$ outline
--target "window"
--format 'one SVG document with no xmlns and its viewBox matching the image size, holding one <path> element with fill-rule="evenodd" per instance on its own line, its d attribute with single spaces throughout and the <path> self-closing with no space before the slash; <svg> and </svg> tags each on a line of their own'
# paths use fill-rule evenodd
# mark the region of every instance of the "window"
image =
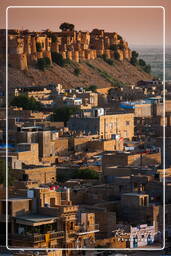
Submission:
<svg viewBox="0 0 171 256">
<path fill-rule="evenodd" d="M 12 215 L 12 202 L 8 202 L 8 214 L 11 215 Z"/>
<path fill-rule="evenodd" d="M 2 203 L 2 214 L 6 214 L 6 202 L 4 200 Z"/>
<path fill-rule="evenodd" d="M 144 199 L 142 198 L 140 198 L 141 202 L 140 205 L 143 206 L 144 204 Z"/>
<path fill-rule="evenodd" d="M 119 185 L 119 192 L 122 192 L 124 187 L 123 185 Z"/>
<path fill-rule="evenodd" d="M 50 205 L 51 207 L 55 206 L 55 200 L 56 202 L 55 198 L 50 198 Z"/>
<path fill-rule="evenodd" d="M 23 174 L 23 181 L 28 181 L 28 175 L 27 174 Z"/>
<path fill-rule="evenodd" d="M 32 200 L 29 200 L 29 211 L 33 210 L 32 209 Z"/>
<path fill-rule="evenodd" d="M 74 226 L 73 222 L 71 222 L 70 225 L 70 229 L 73 230 Z"/>
<path fill-rule="evenodd" d="M 130 121 L 126 121 L 126 126 L 130 125 Z"/>
<path fill-rule="evenodd" d="M 138 184 L 136 183 L 134 183 L 134 189 L 137 190 L 138 186 Z"/>
<path fill-rule="evenodd" d="M 128 137 L 128 131 L 126 130 L 124 131 L 125 135 L 124 133 L 125 137 Z"/>
<path fill-rule="evenodd" d="M 144 206 L 147 206 L 147 203 L 148 201 L 146 196 L 144 199 Z"/>
</svg>

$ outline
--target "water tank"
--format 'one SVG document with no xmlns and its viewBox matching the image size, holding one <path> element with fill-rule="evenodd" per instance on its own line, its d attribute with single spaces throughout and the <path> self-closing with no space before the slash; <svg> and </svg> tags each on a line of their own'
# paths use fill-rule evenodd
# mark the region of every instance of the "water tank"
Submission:
<svg viewBox="0 0 171 256">
<path fill-rule="evenodd" d="M 91 111 L 93 111 L 93 115 L 94 117 L 103 116 L 104 114 L 104 108 L 95 108 Z"/>
</svg>

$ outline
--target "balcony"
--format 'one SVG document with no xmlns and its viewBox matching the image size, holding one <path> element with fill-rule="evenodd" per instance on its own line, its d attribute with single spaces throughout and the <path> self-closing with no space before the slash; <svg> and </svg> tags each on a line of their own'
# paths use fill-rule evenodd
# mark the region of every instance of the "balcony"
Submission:
<svg viewBox="0 0 171 256">
<path fill-rule="evenodd" d="M 8 236 L 8 240 L 17 241 L 19 242 L 20 241 L 26 242 L 27 241 L 30 243 L 35 243 L 45 241 L 45 235 L 25 234 L 20 235 L 22 234 L 13 234 Z"/>
<path fill-rule="evenodd" d="M 60 212 L 65 214 L 66 213 L 77 212 L 78 210 L 78 206 L 62 206 L 60 210 L 62 211 Z"/>
<path fill-rule="evenodd" d="M 86 226 L 81 226 L 81 224 L 75 227 L 75 232 L 76 230 L 77 235 L 82 235 L 90 233 L 94 233 L 99 232 L 99 224 L 94 224 Z"/>
<path fill-rule="evenodd" d="M 9 235 L 9 240 L 18 241 L 28 241 L 30 243 L 46 242 L 58 239 L 60 239 L 64 238 L 64 231 L 60 231 L 56 232 L 43 234 L 24 234 L 20 235 L 22 234 Z"/>
<path fill-rule="evenodd" d="M 50 235 L 50 240 L 55 239 L 59 239 L 64 238 L 64 231 L 60 231 L 52 233 Z"/>
</svg>

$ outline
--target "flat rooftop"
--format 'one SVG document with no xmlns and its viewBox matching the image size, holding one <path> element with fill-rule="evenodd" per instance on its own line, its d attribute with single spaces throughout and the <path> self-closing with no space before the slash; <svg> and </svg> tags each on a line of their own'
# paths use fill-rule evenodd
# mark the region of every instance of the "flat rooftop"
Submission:
<svg viewBox="0 0 171 256">
<path fill-rule="evenodd" d="M 15 198 L 7 198 L 7 201 L 11 202 L 14 201 L 19 201 L 28 200 L 32 200 L 29 198 L 25 198 L 27 197 L 20 198 L 22 197 L 18 198 L 17 197 Z M 0 201 L 6 201 L 6 199 L 1 199 Z"/>
<path fill-rule="evenodd" d="M 121 195 L 134 196 L 138 196 L 138 197 L 143 195 L 144 196 L 148 196 L 148 194 L 145 194 L 133 192 L 131 193 L 124 193 Z"/>
<path fill-rule="evenodd" d="M 54 219 L 58 218 L 56 217 L 47 216 L 39 215 L 35 215 L 31 214 L 31 215 L 22 216 L 16 217 L 17 219 L 26 220 L 32 222 L 39 222 L 44 221 L 42 222 Z"/>
<path fill-rule="evenodd" d="M 16 223 L 18 223 L 27 225 L 32 226 L 36 226 L 48 224 L 54 223 L 57 218 L 58 217 L 45 216 L 41 215 L 37 215 L 29 214 L 31 215 L 20 216 L 16 217 Z"/>
<path fill-rule="evenodd" d="M 52 167 L 54 166 L 46 165 L 25 165 L 23 168 L 24 170 L 29 169 L 27 170 L 32 169 L 46 168 Z"/>
</svg>

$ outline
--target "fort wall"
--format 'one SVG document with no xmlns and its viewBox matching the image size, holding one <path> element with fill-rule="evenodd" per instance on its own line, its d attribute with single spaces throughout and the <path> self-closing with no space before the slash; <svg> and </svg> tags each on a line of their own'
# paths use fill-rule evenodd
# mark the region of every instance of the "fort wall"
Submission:
<svg viewBox="0 0 171 256">
<path fill-rule="evenodd" d="M 35 32 L 14 31 L 10 32 L 8 36 L 9 56 L 9 66 L 16 67 L 21 70 L 27 70 L 29 66 L 36 64 L 37 60 L 41 58 L 48 57 L 52 65 L 52 60 L 51 53 L 53 52 L 60 53 L 64 59 L 67 59 L 77 62 L 84 60 L 92 60 L 102 55 L 106 55 L 106 58 L 110 59 L 114 58 L 115 53 L 118 53 L 119 59 L 121 61 L 126 60 L 124 59 L 130 60 L 131 56 L 131 51 L 128 46 L 128 43 L 121 38 L 117 33 L 113 32 L 113 33 L 106 32 L 103 30 L 95 29 L 91 32 L 73 31 L 51 32 Z"/>
</svg>

